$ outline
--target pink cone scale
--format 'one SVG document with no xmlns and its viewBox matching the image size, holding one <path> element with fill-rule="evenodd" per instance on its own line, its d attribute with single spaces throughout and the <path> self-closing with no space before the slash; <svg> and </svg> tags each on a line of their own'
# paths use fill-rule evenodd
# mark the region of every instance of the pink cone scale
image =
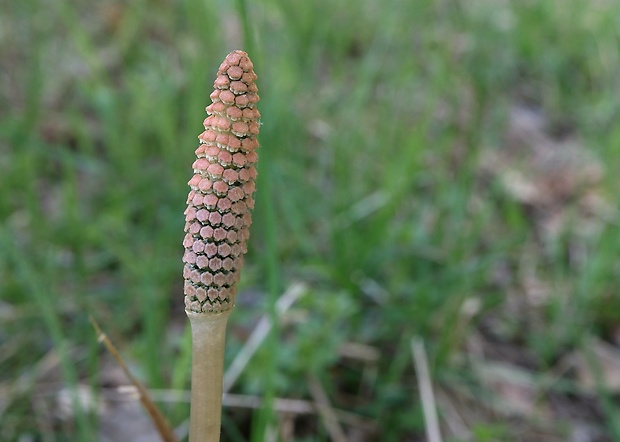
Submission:
<svg viewBox="0 0 620 442">
<path fill-rule="evenodd" d="M 196 151 L 197 158 L 192 167 L 194 174 L 188 183 L 190 190 L 187 201 L 183 263 L 185 307 L 188 312 L 201 313 L 220 313 L 233 309 L 239 273 L 242 267 L 251 221 L 251 210 L 254 206 L 253 194 L 255 187 L 257 153 L 260 112 L 255 106 L 259 100 L 252 62 L 244 51 L 234 51 L 228 55 L 220 66 L 214 85 L 214 91 L 210 96 L 213 103 L 206 108 L 208 116 L 204 121 L 204 131 L 199 137 L 200 144 Z"/>
</svg>

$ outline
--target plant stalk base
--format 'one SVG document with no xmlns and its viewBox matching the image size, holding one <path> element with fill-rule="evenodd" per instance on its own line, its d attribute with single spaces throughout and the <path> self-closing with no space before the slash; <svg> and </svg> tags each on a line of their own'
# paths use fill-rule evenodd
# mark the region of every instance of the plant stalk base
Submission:
<svg viewBox="0 0 620 442">
<path fill-rule="evenodd" d="M 231 310 L 216 314 L 186 312 L 190 322 L 192 338 L 192 368 L 190 421 L 189 442 L 219 442 L 221 427 L 223 367 L 224 363 L 225 338 L 227 321 Z"/>
</svg>

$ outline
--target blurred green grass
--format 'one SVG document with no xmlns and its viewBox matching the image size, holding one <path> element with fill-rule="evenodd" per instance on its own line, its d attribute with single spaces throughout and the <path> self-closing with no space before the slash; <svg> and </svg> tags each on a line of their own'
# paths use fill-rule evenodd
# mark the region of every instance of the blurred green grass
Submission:
<svg viewBox="0 0 620 442">
<path fill-rule="evenodd" d="M 511 348 L 536 379 L 552 374 L 559 360 L 577 350 L 591 337 L 619 344 L 620 315 L 617 207 L 619 186 L 613 165 L 620 160 L 617 92 L 620 88 L 620 7 L 612 2 L 582 0 L 505 2 L 395 1 L 236 2 L 184 0 L 75 2 L 30 0 L 2 5 L 0 49 L 0 221 L 0 380 L 4 394 L 0 416 L 0 440 L 94 440 L 98 418 L 85 412 L 64 420 L 35 406 L 54 397 L 42 392 L 40 382 L 56 382 L 59 387 L 86 384 L 98 391 L 102 354 L 86 316 L 92 313 L 123 350 L 138 374 L 150 388 L 188 388 L 187 347 L 181 291 L 182 215 L 194 150 L 217 65 L 230 50 L 250 46 L 259 78 L 262 120 L 258 191 L 251 242 L 237 307 L 232 320 L 228 360 L 239 350 L 258 313 L 274 312 L 275 299 L 294 281 L 306 281 L 311 291 L 296 307 L 301 319 L 279 327 L 248 367 L 235 391 L 270 397 L 308 398 L 306 374 L 318 374 L 335 406 L 358 413 L 377 423 L 381 436 L 371 440 L 422 440 L 424 430 L 409 346 L 411 336 L 424 336 L 436 381 L 442 389 L 481 388 L 474 369 L 467 363 L 472 339 L 481 337 L 499 348 Z M 584 234 L 576 221 L 554 237 L 542 235 L 534 212 L 503 188 L 501 174 L 484 175 L 480 164 L 488 152 L 502 152 L 511 110 L 517 103 L 544 114 L 557 137 L 573 137 L 604 166 L 596 191 L 607 200 L 611 215 L 598 221 L 594 234 Z M 545 424 L 480 414 L 471 440 L 528 440 L 528 430 L 541 427 L 561 438 L 571 421 L 558 417 Z M 357 367 L 344 364 L 337 351 L 346 342 L 362 343 L 379 349 L 378 370 L 367 397 L 354 397 L 351 385 L 368 382 Z M 225 434 L 233 440 L 260 440 L 274 415 L 268 408 L 254 417 L 228 415 Z M 606 441 L 620 438 L 612 419 L 617 407 L 604 383 L 592 399 L 598 411 L 591 420 Z M 528 268 L 548 291 L 540 305 L 526 304 Z M 59 356 L 61 373 L 39 377 L 37 364 L 50 353 Z M 328 440 L 320 421 L 304 421 L 301 426 L 311 440 Z M 187 414 L 187 403 L 163 406 L 177 426 Z M 577 220 L 578 194 L 561 204 Z M 467 305 L 477 305 L 470 315 L 462 313 Z"/>
</svg>

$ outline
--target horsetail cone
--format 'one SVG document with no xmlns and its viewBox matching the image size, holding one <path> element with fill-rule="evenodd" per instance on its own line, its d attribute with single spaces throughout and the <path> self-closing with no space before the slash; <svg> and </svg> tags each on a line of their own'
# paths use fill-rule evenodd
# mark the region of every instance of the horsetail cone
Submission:
<svg viewBox="0 0 620 442">
<path fill-rule="evenodd" d="M 201 313 L 221 313 L 233 309 L 236 290 L 248 238 L 254 199 L 257 153 L 260 112 L 254 107 L 259 100 L 252 61 L 244 51 L 234 51 L 228 55 L 220 66 L 211 96 L 212 103 L 206 109 L 208 116 L 204 121 L 204 132 L 199 135 L 200 144 L 196 150 L 197 159 L 192 166 L 194 174 L 188 183 L 191 189 L 187 201 L 184 247 L 184 285 L 185 307 L 188 312 Z"/>
</svg>

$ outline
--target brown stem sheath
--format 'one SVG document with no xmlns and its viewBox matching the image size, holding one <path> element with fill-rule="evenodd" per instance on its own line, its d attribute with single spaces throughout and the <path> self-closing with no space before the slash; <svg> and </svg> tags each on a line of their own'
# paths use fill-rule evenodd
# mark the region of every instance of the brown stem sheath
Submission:
<svg viewBox="0 0 620 442">
<path fill-rule="evenodd" d="M 190 323 L 192 335 L 192 368 L 190 426 L 189 442 L 219 442 L 220 438 L 222 395 L 223 391 L 222 387 L 226 325 L 231 310 L 218 314 L 204 314 L 186 311 Z"/>
</svg>

